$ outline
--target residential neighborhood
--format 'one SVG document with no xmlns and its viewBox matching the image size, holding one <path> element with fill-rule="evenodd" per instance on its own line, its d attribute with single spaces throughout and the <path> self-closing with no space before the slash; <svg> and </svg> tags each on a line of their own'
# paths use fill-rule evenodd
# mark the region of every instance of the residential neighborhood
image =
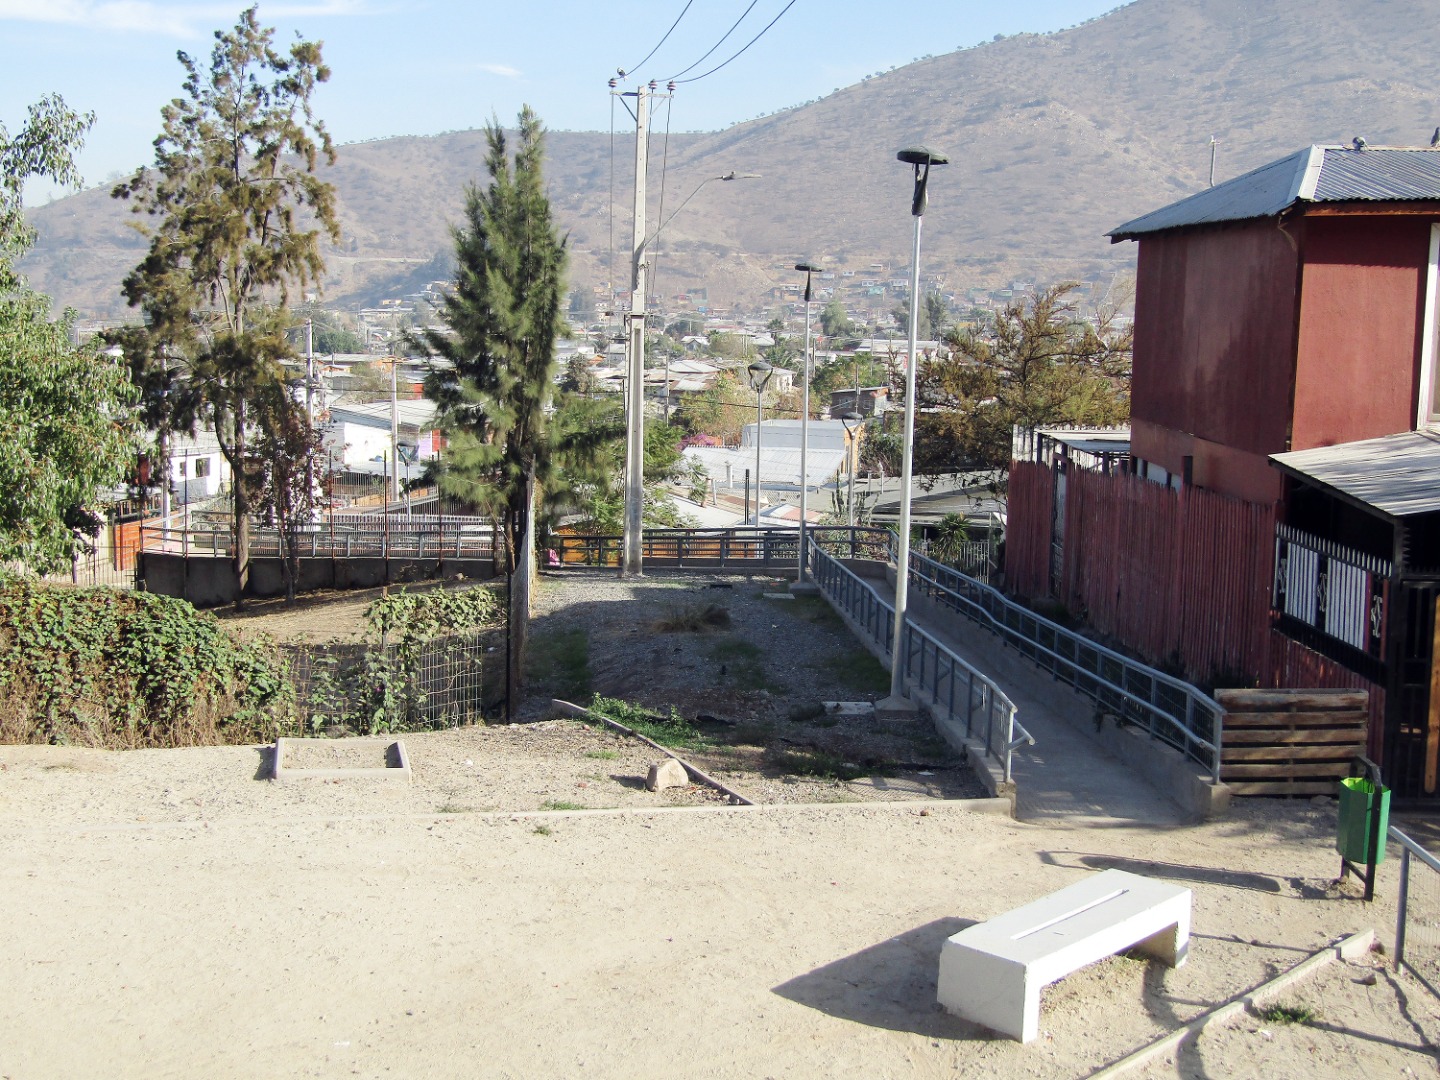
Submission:
<svg viewBox="0 0 1440 1080">
<path fill-rule="evenodd" d="M 19 73 L 0 131 L 0 846 L 0 1078 L 360 1076 L 1415 1077 L 1440 1069 L 1440 267 L 1440 129 L 1422 107 L 1440 64 L 1423 45 L 1427 14 L 1369 0 L 1235 9 L 1216 1 L 877 10 L 855 3 L 632 11 L 556 0 L 527 8 L 248 7 L 225 29 L 194 5 L 85 3 L 1 10 Z M 90 189 L 80 169 L 121 162 Z M 980 40 L 932 46 L 945 28 Z"/>
</svg>

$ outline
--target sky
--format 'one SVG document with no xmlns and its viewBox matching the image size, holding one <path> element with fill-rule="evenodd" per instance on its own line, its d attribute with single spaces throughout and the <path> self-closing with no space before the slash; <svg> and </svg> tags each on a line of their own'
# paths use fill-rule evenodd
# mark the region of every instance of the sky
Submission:
<svg viewBox="0 0 1440 1080">
<path fill-rule="evenodd" d="M 508 124 L 527 103 L 552 130 L 611 130 L 613 102 L 607 81 L 623 67 L 635 79 L 666 81 L 689 68 L 669 105 L 672 131 L 710 131 L 823 96 L 875 73 L 1005 35 L 1061 30 L 1116 8 L 1118 0 L 727 0 L 356 0 L 261 0 L 259 21 L 275 28 L 277 45 L 302 37 L 321 41 L 333 77 L 316 92 L 315 108 L 339 144 L 403 135 L 423 135 L 480 127 L 493 116 Z M 242 6 L 165 0 L 0 0 L 0 122 L 12 134 L 22 126 L 29 104 L 58 91 L 72 108 L 97 115 L 77 164 L 88 186 L 109 183 L 151 161 L 161 106 L 180 93 L 183 74 L 176 51 L 207 61 L 215 30 L 233 28 Z M 31 205 L 55 196 L 49 184 L 31 183 L 25 195 Z M 623 131 L 629 119 L 616 107 L 614 123 Z"/>
</svg>

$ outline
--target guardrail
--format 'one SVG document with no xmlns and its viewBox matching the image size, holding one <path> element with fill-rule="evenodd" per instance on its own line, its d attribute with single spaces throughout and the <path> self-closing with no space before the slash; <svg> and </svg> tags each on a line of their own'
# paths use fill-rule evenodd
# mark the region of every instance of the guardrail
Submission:
<svg viewBox="0 0 1440 1080">
<path fill-rule="evenodd" d="M 1440 860 L 1399 829 L 1391 825 L 1387 836 L 1401 846 L 1401 867 L 1395 942 L 1395 969 L 1408 968 L 1435 996 L 1440 996 L 1440 929 Z M 1414 874 L 1416 861 L 1424 868 Z"/>
<path fill-rule="evenodd" d="M 1219 782 L 1223 708 L 1215 700 L 1189 684 L 1125 656 L 1065 628 L 1012 601 L 998 591 L 926 557 L 912 554 L 910 564 L 911 588 L 991 629 L 1008 645 L 1088 697 L 1126 724 L 1145 729 L 1151 738 L 1170 745 L 1209 770 L 1214 781 Z"/>
<path fill-rule="evenodd" d="M 1017 720 L 1017 707 L 994 682 L 951 652 L 944 644 L 907 619 L 901 653 L 906 675 L 916 689 L 927 695 L 944 718 L 959 725 L 966 739 L 982 742 L 987 756 L 996 761 L 1005 782 L 1011 781 L 1013 751 L 1035 741 Z M 811 543 L 810 559 L 813 579 L 828 598 L 887 655 L 891 654 L 894 640 L 894 607 L 827 550 L 824 540 L 817 536 Z"/>
</svg>

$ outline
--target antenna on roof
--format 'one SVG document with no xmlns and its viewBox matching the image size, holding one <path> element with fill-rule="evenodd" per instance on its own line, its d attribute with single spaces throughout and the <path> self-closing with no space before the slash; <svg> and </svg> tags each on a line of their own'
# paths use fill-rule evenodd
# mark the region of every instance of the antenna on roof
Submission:
<svg viewBox="0 0 1440 1080">
<path fill-rule="evenodd" d="M 1210 138 L 1210 158 L 1209 187 L 1213 187 L 1215 183 L 1215 174 L 1217 147 L 1218 142 L 1213 135 Z"/>
</svg>

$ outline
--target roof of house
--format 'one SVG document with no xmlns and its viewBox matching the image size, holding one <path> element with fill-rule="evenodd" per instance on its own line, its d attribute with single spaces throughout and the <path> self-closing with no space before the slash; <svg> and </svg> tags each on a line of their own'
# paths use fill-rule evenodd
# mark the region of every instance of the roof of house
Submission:
<svg viewBox="0 0 1440 1080">
<path fill-rule="evenodd" d="M 1440 510 L 1440 434 L 1421 431 L 1274 455 L 1270 458 L 1280 469 L 1309 483 L 1329 490 L 1347 501 L 1369 507 L 1390 518 L 1401 518 Z"/>
<path fill-rule="evenodd" d="M 1113 243 L 1175 228 L 1273 217 L 1297 203 L 1440 200 L 1440 148 L 1354 147 L 1314 145 L 1118 226 L 1108 234 Z"/>
</svg>

